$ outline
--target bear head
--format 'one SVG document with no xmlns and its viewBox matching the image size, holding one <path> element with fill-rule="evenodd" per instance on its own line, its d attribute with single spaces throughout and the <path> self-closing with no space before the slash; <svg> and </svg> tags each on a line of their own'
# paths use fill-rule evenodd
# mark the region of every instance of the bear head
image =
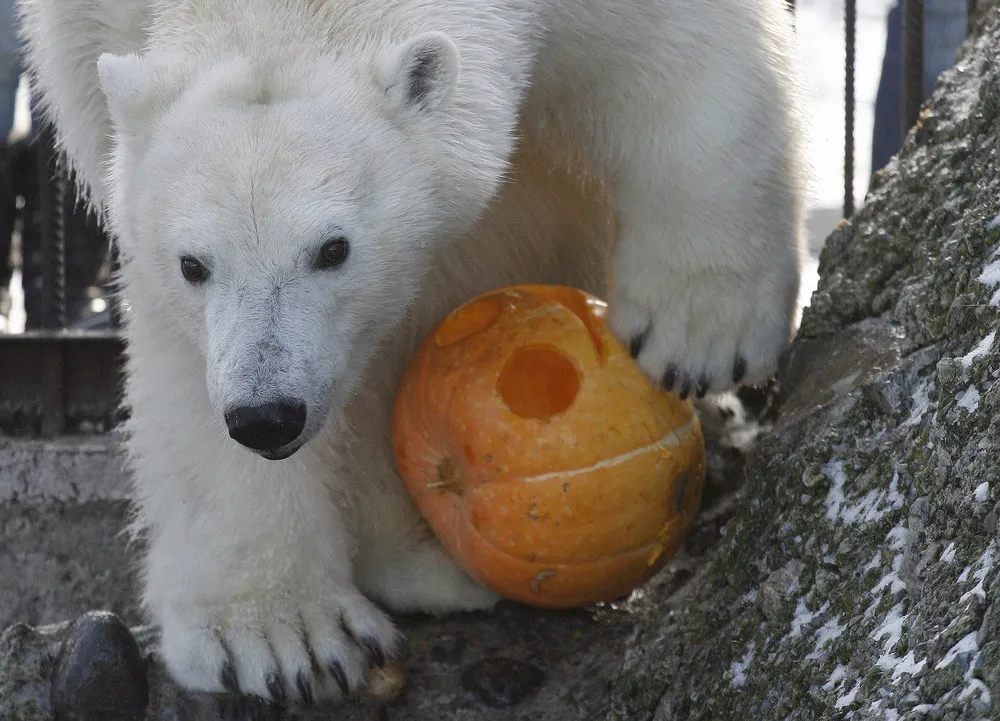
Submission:
<svg viewBox="0 0 1000 721">
<path fill-rule="evenodd" d="M 505 157 L 485 158 L 456 97 L 461 60 L 456 45 L 445 33 L 425 32 L 402 42 L 368 45 L 368 50 L 267 58 L 234 56 L 210 62 L 163 51 L 127 56 L 104 54 L 97 67 L 113 125 L 115 148 L 107 178 L 108 220 L 122 247 L 126 302 L 135 289 L 154 299 L 164 331 L 181 333 L 203 356 L 209 399 L 234 439 L 267 459 L 282 459 L 297 451 L 346 402 L 385 336 L 412 305 L 436 248 L 469 227 L 497 188 Z"/>
</svg>

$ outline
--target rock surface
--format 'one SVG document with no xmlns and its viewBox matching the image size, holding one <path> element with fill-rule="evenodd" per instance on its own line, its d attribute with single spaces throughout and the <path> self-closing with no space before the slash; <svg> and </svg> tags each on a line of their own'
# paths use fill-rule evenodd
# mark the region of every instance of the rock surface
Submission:
<svg viewBox="0 0 1000 721">
<path fill-rule="evenodd" d="M 35 624 L 54 623 L 96 607 L 112 610 L 133 624 L 139 620 L 137 600 L 133 592 L 134 564 L 129 561 L 135 552 L 121 530 L 126 523 L 128 486 L 115 433 L 47 440 L 0 437 L 0 629 L 16 622 Z"/>
<path fill-rule="evenodd" d="M 602 717 L 624 719 L 959 719 L 971 721 L 1000 718 L 1000 631 L 997 518 L 1000 495 L 1000 345 L 997 341 L 1000 262 L 1000 8 L 991 2 L 954 69 L 946 73 L 901 153 L 877 179 L 862 210 L 829 238 L 821 257 L 820 284 L 780 377 L 786 392 L 777 424 L 750 455 L 743 498 L 710 562 L 686 588 L 676 617 L 640 626 Z"/>
<path fill-rule="evenodd" d="M 568 613 L 548 613 L 504 603 L 493 616 L 469 615 L 441 621 L 404 618 L 406 685 L 401 695 L 379 709 L 360 704 L 335 714 L 339 719 L 510 719 L 736 720 L 753 719 L 901 719 L 983 721 L 1000 717 L 1000 630 L 997 517 L 1000 512 L 1000 315 L 1000 57 L 1000 6 L 991 1 L 954 69 L 946 74 L 898 159 L 880 174 L 864 208 L 830 238 L 821 260 L 821 283 L 780 376 L 785 397 L 775 427 L 761 438 L 742 469 L 728 463 L 740 454 L 714 456 L 716 485 L 706 495 L 708 507 L 682 553 L 651 583 L 621 603 Z M 13 626 L 0 640 L 0 717 L 7 721 L 51 720 L 52 679 L 70 624 L 40 628 Z M 155 636 L 146 628 L 136 633 L 149 675 L 149 719 L 218 719 L 220 706 L 216 699 L 184 696 L 164 680 L 155 658 Z M 330 713 L 304 714 L 222 705 L 249 718 L 320 718 Z"/>
</svg>

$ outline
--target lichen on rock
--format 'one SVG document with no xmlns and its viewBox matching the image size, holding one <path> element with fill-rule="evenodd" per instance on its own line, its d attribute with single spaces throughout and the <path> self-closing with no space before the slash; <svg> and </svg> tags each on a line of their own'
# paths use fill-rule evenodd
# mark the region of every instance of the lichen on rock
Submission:
<svg viewBox="0 0 1000 721">
<path fill-rule="evenodd" d="M 821 257 L 820 282 L 781 377 L 788 392 L 777 424 L 750 455 L 746 493 L 711 563 L 693 583 L 680 618 L 660 638 L 654 622 L 637 641 L 656 652 L 628 666 L 614 694 L 610 718 L 701 719 L 987 719 L 1000 717 L 1000 617 L 995 610 L 1000 556 L 997 527 L 1000 474 L 1000 345 L 997 341 L 1000 299 L 1000 62 L 1000 10 L 990 7 L 954 67 L 945 74 L 900 155 L 878 174 L 864 208 L 831 236 Z"/>
</svg>

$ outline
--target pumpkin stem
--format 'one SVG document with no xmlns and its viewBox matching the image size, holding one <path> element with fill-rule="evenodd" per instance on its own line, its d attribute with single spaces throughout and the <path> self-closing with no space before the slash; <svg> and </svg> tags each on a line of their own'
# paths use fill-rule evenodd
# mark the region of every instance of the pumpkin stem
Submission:
<svg viewBox="0 0 1000 721">
<path fill-rule="evenodd" d="M 457 464 L 452 456 L 445 456 L 438 464 L 436 470 L 435 477 L 426 483 L 427 489 L 437 489 L 450 492 L 459 495 L 463 495 L 464 491 L 464 484 L 459 476 Z"/>
</svg>

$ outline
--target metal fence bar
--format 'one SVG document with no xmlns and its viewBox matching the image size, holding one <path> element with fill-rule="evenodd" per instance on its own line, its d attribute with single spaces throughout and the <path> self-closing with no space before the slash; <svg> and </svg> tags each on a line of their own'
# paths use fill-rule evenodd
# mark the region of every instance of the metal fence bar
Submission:
<svg viewBox="0 0 1000 721">
<path fill-rule="evenodd" d="M 924 49 L 924 0 L 902 0 L 902 55 L 901 116 L 902 130 L 901 137 L 905 137 L 917 121 L 923 101 Z"/>
<path fill-rule="evenodd" d="M 121 308 L 120 304 L 121 300 L 118 291 L 118 287 L 120 268 L 120 257 L 117 239 L 111 238 L 109 242 L 110 246 L 110 276 L 108 284 L 109 288 L 107 296 L 107 299 L 112 329 L 121 329 L 122 321 Z"/>
<path fill-rule="evenodd" d="M 40 131 L 35 141 L 37 145 L 36 161 L 37 175 L 37 218 L 39 225 L 39 272 L 37 276 L 40 285 L 37 289 L 38 315 L 41 328 L 49 330 L 57 330 L 66 326 L 66 315 L 65 271 L 66 267 L 65 244 L 65 222 L 64 203 L 65 185 L 62 179 L 64 172 L 51 128 L 46 125 Z"/>
<path fill-rule="evenodd" d="M 66 160 L 60 152 L 54 150 L 53 155 L 54 176 L 53 183 L 53 229 L 49 259 L 51 267 L 50 274 L 51 288 L 45 290 L 48 297 L 48 305 L 54 321 L 52 328 L 60 329 L 66 327 L 68 319 L 67 308 L 67 234 L 68 211 L 72 208 L 72 201 L 67 202 L 67 193 Z"/>
<path fill-rule="evenodd" d="M 844 149 L 844 184 L 843 217 L 850 217 L 854 210 L 854 166 L 855 144 L 855 98 L 856 34 L 857 12 L 856 0 L 846 0 L 845 5 L 845 126 Z"/>
</svg>

